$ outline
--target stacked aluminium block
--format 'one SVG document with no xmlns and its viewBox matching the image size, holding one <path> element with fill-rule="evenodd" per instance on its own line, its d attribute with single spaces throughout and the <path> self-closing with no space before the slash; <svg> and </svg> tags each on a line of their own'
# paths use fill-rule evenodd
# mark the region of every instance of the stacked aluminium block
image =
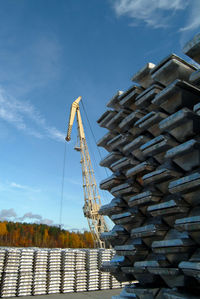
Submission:
<svg viewBox="0 0 200 299">
<path fill-rule="evenodd" d="M 107 104 L 108 110 L 97 120 L 100 126 L 108 129 L 108 133 L 98 141 L 98 145 L 105 148 L 109 153 L 99 164 L 108 168 L 114 173 L 100 183 L 100 188 L 109 191 L 114 197 L 110 203 L 101 207 L 100 213 L 109 216 L 115 225 L 111 231 L 102 234 L 101 239 L 109 241 L 116 251 L 116 255 L 110 262 L 105 264 L 104 269 L 111 272 L 120 282 L 138 280 L 137 284 L 126 285 L 119 298 L 198 298 L 200 288 L 200 178 L 200 72 L 195 66 L 172 54 L 161 61 L 157 66 L 149 63 L 133 76 L 132 81 L 138 83 L 124 93 L 118 92 Z M 200 34 L 185 46 L 184 52 L 197 62 L 200 63 Z"/>
</svg>

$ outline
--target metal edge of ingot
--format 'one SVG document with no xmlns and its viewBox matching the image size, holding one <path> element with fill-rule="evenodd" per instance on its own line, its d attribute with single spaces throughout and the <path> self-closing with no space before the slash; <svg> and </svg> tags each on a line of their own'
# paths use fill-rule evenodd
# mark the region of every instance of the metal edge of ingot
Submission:
<svg viewBox="0 0 200 299">
<path fill-rule="evenodd" d="M 200 165 L 200 142 L 194 139 L 185 142 L 167 151 L 165 155 L 165 160 L 170 159 L 182 169 L 185 171 L 192 171 L 192 170 Z"/>
<path fill-rule="evenodd" d="M 163 90 L 164 87 L 162 85 L 158 84 L 154 84 L 149 87 L 149 88 L 145 90 L 140 94 L 136 97 L 136 101 L 135 103 L 136 107 L 141 108 L 150 109 L 154 108 L 154 106 L 151 102 L 156 95 Z"/>
<path fill-rule="evenodd" d="M 136 109 L 135 100 L 138 95 L 143 92 L 144 89 L 143 88 L 139 86 L 135 86 L 135 88 L 129 93 L 121 99 L 119 103 L 122 108 L 127 108 L 133 111 L 137 110 Z"/>
<path fill-rule="evenodd" d="M 163 59 L 156 67 L 152 69 L 151 74 L 152 77 L 155 81 L 160 83 L 166 86 L 173 82 L 176 79 L 180 79 L 188 81 L 189 77 L 190 76 L 192 72 L 196 71 L 197 68 L 194 65 L 190 64 L 178 56 L 174 54 L 170 54 L 170 55 Z"/>
<path fill-rule="evenodd" d="M 169 113 L 173 113 L 182 108 L 185 107 L 192 109 L 193 105 L 197 103 L 200 96 L 200 89 L 183 80 L 176 79 L 158 94 L 155 97 L 152 101 L 153 104 L 164 109 L 165 111 Z M 188 97 L 190 97 L 190 101 L 188 101 Z"/>
<path fill-rule="evenodd" d="M 194 113 L 194 112 L 187 108 L 182 108 L 182 109 L 171 115 L 159 123 L 159 127 L 162 132 L 165 131 L 167 132 L 180 142 L 182 142 L 186 141 L 186 139 L 191 137 L 199 133 L 200 129 L 199 130 L 200 124 L 200 116 Z"/>
<path fill-rule="evenodd" d="M 143 67 L 135 74 L 134 75 L 131 79 L 131 81 L 133 81 L 141 85 L 143 88 L 147 88 L 149 85 L 153 83 L 150 72 L 152 72 L 151 71 L 155 66 L 156 65 L 150 62 Z"/>
<path fill-rule="evenodd" d="M 198 71 L 193 72 L 190 76 L 189 81 L 193 84 L 198 87 L 200 87 L 200 69 L 196 70 Z"/>
<path fill-rule="evenodd" d="M 123 94 L 123 91 L 119 90 L 120 91 L 116 91 L 118 92 L 108 101 L 106 106 L 110 108 L 116 109 L 116 111 L 119 107 L 119 101 L 118 101 L 120 96 Z"/>
<path fill-rule="evenodd" d="M 198 63 L 200 63 L 200 33 L 199 33 L 195 35 L 191 40 L 187 42 L 183 48 L 183 50 L 184 54 L 188 56 Z"/>
</svg>

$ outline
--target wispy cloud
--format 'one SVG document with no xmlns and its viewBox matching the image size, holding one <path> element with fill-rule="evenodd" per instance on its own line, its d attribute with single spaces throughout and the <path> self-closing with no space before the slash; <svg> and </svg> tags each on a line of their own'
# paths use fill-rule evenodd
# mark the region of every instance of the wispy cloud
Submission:
<svg viewBox="0 0 200 299">
<path fill-rule="evenodd" d="M 196 29 L 200 27 L 200 1 L 198 0 L 194 0 L 190 2 L 192 2 L 192 6 L 189 15 L 188 20 L 185 26 L 180 29 L 180 31 L 184 32 L 185 31 L 190 31 Z"/>
<path fill-rule="evenodd" d="M 169 21 L 172 16 L 178 11 L 185 9 L 189 5 L 190 1 L 188 0 L 150 0 L 152 1 L 146 0 L 112 0 L 113 6 L 117 16 L 126 16 L 130 17 L 133 21 L 132 25 L 135 26 L 142 21 L 148 26 L 155 28 L 164 28 L 169 26 Z"/>
<path fill-rule="evenodd" d="M 11 187 L 22 190 L 33 192 L 40 192 L 40 190 L 38 189 L 33 188 L 28 186 L 19 184 L 14 182 L 13 181 L 10 185 Z"/>
<path fill-rule="evenodd" d="M 4 89 L 0 88 L 0 119 L 12 125 L 17 129 L 37 138 L 43 138 L 47 137 L 57 141 L 64 141 L 65 135 L 54 127 L 48 125 L 44 117 L 42 117 L 38 110 L 28 101 L 20 101 L 8 95 Z"/>
<path fill-rule="evenodd" d="M 0 221 L 14 221 L 18 222 L 27 221 L 33 222 L 39 224 L 55 225 L 53 220 L 47 218 L 43 218 L 41 215 L 37 214 L 33 214 L 32 212 L 28 212 L 23 215 L 22 217 L 18 217 L 17 214 L 13 208 L 9 209 L 2 209 L 0 212 Z"/>
</svg>

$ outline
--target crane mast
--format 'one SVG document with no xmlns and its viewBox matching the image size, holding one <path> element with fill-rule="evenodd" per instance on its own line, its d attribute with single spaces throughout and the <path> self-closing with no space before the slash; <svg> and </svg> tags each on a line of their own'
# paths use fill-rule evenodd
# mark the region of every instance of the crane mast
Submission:
<svg viewBox="0 0 200 299">
<path fill-rule="evenodd" d="M 103 232 L 108 231 L 107 225 L 103 216 L 98 214 L 99 209 L 101 205 L 101 202 L 96 182 L 87 145 L 80 112 L 79 103 L 82 97 L 78 97 L 72 104 L 70 114 L 67 134 L 66 141 L 70 141 L 71 137 L 71 132 L 74 120 L 77 114 L 77 121 L 79 142 L 79 146 L 74 147 L 78 151 L 80 151 L 81 157 L 82 174 L 84 195 L 84 204 L 83 209 L 84 215 L 87 219 L 90 230 L 94 241 L 95 247 L 105 248 L 105 244 L 100 238 L 100 234 Z"/>
</svg>

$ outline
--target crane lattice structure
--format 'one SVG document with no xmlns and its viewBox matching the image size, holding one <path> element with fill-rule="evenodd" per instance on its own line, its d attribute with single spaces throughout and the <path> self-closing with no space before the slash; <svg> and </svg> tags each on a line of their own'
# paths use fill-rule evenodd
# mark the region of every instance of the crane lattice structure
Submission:
<svg viewBox="0 0 200 299">
<path fill-rule="evenodd" d="M 103 216 L 98 214 L 99 209 L 101 206 L 101 202 L 96 182 L 94 172 L 92 166 L 84 131 L 81 117 L 79 103 L 82 97 L 78 97 L 72 104 L 70 114 L 67 134 L 66 141 L 70 141 L 72 128 L 76 113 L 77 115 L 78 134 L 79 140 L 79 146 L 75 146 L 75 150 L 80 151 L 81 155 L 82 174 L 84 195 L 84 204 L 83 208 L 84 216 L 87 218 L 89 227 L 94 241 L 95 247 L 100 248 L 105 248 L 105 244 L 100 238 L 100 234 L 109 230 Z"/>
</svg>

